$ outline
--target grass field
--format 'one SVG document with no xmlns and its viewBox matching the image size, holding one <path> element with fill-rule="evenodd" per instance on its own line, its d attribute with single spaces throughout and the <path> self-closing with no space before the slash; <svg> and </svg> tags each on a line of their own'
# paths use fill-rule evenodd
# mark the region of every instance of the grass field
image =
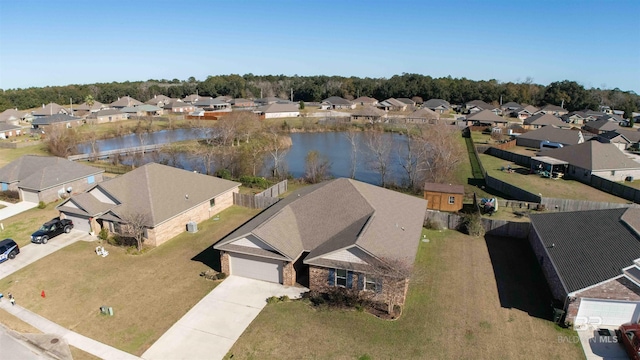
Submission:
<svg viewBox="0 0 640 360">
<path fill-rule="evenodd" d="M 626 200 L 596 189 L 592 187 L 574 180 L 556 179 L 543 178 L 537 174 L 530 174 L 529 169 L 514 164 L 499 158 L 484 154 L 480 154 L 480 160 L 490 176 L 521 188 L 534 194 L 541 194 L 545 197 L 595 201 L 619 203 L 626 203 Z M 515 172 L 509 173 L 500 169 L 507 166 L 509 163 Z"/>
<path fill-rule="evenodd" d="M 49 203 L 45 209 L 34 208 L 9 218 L 0 221 L 4 226 L 4 230 L 0 230 L 0 238 L 13 238 L 19 246 L 22 247 L 30 243 L 30 237 L 32 233 L 39 229 L 42 224 L 47 221 L 59 216 L 59 212 L 54 208 L 59 202 Z"/>
<path fill-rule="evenodd" d="M 24 155 L 49 155 L 46 144 L 41 142 L 40 144 L 14 149 L 0 148 L 0 168 L 7 164 Z"/>
<path fill-rule="evenodd" d="M 0 289 L 14 294 L 22 306 L 76 332 L 139 356 L 172 325 L 194 305 L 215 287 L 216 283 L 198 276 L 201 272 L 219 264 L 219 255 L 210 247 L 218 240 L 257 213 L 258 211 L 234 206 L 220 213 L 218 221 L 211 219 L 200 224 L 198 233 L 184 233 L 157 248 L 140 255 L 130 255 L 122 248 L 104 245 L 111 254 L 105 258 L 97 257 L 94 252 L 96 243 L 78 242 L 56 252 L 0 281 Z M 111 317 L 99 316 L 99 307 L 104 305 L 113 307 L 115 315 Z M 46 291 L 46 299 L 39 297 L 42 290 Z"/>
<path fill-rule="evenodd" d="M 416 265 L 422 275 L 412 280 L 406 305 L 402 317 L 396 321 L 384 321 L 364 312 L 340 310 L 316 309 L 306 302 L 300 301 L 267 305 L 231 349 L 225 359 L 431 359 L 515 359 L 528 358 L 551 359 L 579 359 L 584 357 L 580 344 L 559 343 L 558 336 L 574 336 L 575 332 L 559 328 L 547 319 L 551 311 L 546 283 L 526 242 L 501 238 L 492 239 L 474 238 L 452 231 L 425 231 L 430 242 L 420 244 Z"/>
</svg>

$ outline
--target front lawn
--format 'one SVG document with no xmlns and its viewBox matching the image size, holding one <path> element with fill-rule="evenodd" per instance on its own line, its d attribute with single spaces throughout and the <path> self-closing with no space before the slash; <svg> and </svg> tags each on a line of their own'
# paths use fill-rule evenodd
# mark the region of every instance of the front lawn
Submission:
<svg viewBox="0 0 640 360">
<path fill-rule="evenodd" d="M 39 229 L 42 224 L 54 218 L 59 216 L 59 212 L 54 207 L 60 203 L 58 202 L 51 202 L 44 209 L 34 208 L 21 213 L 9 218 L 0 221 L 4 225 L 4 230 L 0 230 L 0 238 L 13 238 L 19 246 L 22 247 L 30 243 L 30 237 L 32 233 Z"/>
<path fill-rule="evenodd" d="M 545 283 L 526 242 L 521 240 L 473 238 L 454 231 L 425 231 L 430 243 L 421 242 L 416 261 L 420 276 L 412 281 L 403 315 L 396 321 L 381 320 L 365 312 L 321 309 L 315 309 L 308 302 L 300 301 L 267 305 L 235 344 L 226 359 L 356 359 L 360 358 L 375 359 L 515 359 L 520 358 L 559 359 L 576 359 L 584 357 L 580 345 L 557 341 L 560 336 L 574 336 L 575 332 L 558 328 L 546 318 L 551 312 Z"/>
<path fill-rule="evenodd" d="M 0 289 L 6 293 L 11 292 L 22 306 L 76 332 L 133 354 L 140 355 L 194 305 L 215 287 L 217 283 L 203 278 L 198 275 L 220 261 L 218 254 L 211 249 L 212 244 L 256 214 L 256 210 L 233 206 L 216 217 L 199 224 L 199 233 L 184 233 L 164 244 L 141 255 L 128 255 L 125 249 L 104 245 L 110 254 L 107 258 L 98 257 L 95 253 L 96 242 L 77 242 L 52 254 L 0 281 Z M 113 317 L 99 315 L 99 306 L 111 306 L 115 312 Z M 40 296 L 42 289 L 46 294 L 46 299 Z"/>
</svg>

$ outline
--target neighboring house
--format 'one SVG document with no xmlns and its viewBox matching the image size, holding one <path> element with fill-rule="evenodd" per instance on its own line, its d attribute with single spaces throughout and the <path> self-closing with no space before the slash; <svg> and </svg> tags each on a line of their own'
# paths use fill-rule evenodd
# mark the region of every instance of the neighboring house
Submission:
<svg viewBox="0 0 640 360">
<path fill-rule="evenodd" d="M 151 99 L 145 102 L 145 104 L 147 104 L 159 107 L 159 108 L 163 108 L 165 104 L 170 102 L 175 99 L 173 99 L 167 96 L 163 95 L 153 95 L 155 96 Z"/>
<path fill-rule="evenodd" d="M 637 323 L 640 317 L 640 208 L 620 208 L 615 209 L 566 212 L 556 212 L 530 215 L 531 224 L 529 236 L 529 241 L 546 278 L 556 305 L 566 311 L 565 322 L 579 329 L 586 325 L 601 327 L 616 327 L 623 323 L 632 322 Z"/>
<path fill-rule="evenodd" d="M 111 122 L 115 122 L 125 120 L 128 118 L 128 114 L 124 113 L 120 110 L 116 109 L 105 109 L 90 113 L 86 118 L 87 123 L 96 124 L 106 123 Z"/>
<path fill-rule="evenodd" d="M 16 110 L 18 109 L 8 109 L 0 113 L 0 123 L 5 123 L 13 125 L 18 125 L 20 120 L 24 117 L 25 113 L 25 112 Z"/>
<path fill-rule="evenodd" d="M 523 121 L 523 127 L 528 130 L 532 130 L 551 125 L 560 128 L 570 128 L 571 126 L 566 123 L 559 118 L 553 115 L 540 113 L 529 117 Z"/>
<path fill-rule="evenodd" d="M 475 100 L 468 102 L 464 105 L 468 113 L 471 114 L 483 111 L 484 110 L 488 110 L 492 112 L 496 115 L 501 115 L 502 111 L 498 108 L 481 100 Z"/>
<path fill-rule="evenodd" d="M 520 135 L 516 138 L 516 145 L 531 148 L 539 149 L 542 141 L 547 141 L 553 143 L 561 144 L 564 146 L 570 146 L 583 143 L 592 136 L 587 133 L 586 137 L 580 130 L 563 129 L 552 126 L 546 126 L 539 129 L 527 132 Z"/>
<path fill-rule="evenodd" d="M 568 170 L 565 175 L 585 183 L 590 184 L 591 178 L 594 175 L 613 181 L 622 181 L 629 177 L 636 179 L 640 179 L 640 163 L 631 159 L 613 144 L 606 144 L 595 141 L 588 141 L 581 144 L 556 149 L 552 149 L 541 151 L 539 155 L 555 158 L 569 163 Z"/>
<path fill-rule="evenodd" d="M 632 146 L 636 147 L 637 148 L 640 143 L 640 131 L 636 130 L 628 129 L 619 128 L 621 129 L 614 130 L 618 133 L 622 135 L 631 142 Z"/>
<path fill-rule="evenodd" d="M 371 123 L 380 122 L 384 118 L 386 118 L 386 112 L 375 107 L 371 105 L 367 105 L 357 110 L 351 114 L 351 121 L 356 122 L 367 122 Z"/>
<path fill-rule="evenodd" d="M 377 107 L 383 110 L 388 111 L 403 111 L 407 110 L 407 104 L 398 100 L 394 98 L 390 98 L 385 100 L 378 103 Z"/>
<path fill-rule="evenodd" d="M 82 111 L 87 113 L 91 113 L 99 111 L 108 108 L 108 106 L 100 102 L 96 101 L 95 100 L 91 106 L 89 106 L 86 102 L 79 105 L 75 108 L 74 107 L 74 111 Z"/>
<path fill-rule="evenodd" d="M 261 106 L 273 104 L 278 103 L 291 103 L 289 102 L 291 101 L 282 99 L 275 97 L 265 97 L 267 98 L 263 98 L 257 99 L 255 100 L 256 106 Z"/>
<path fill-rule="evenodd" d="M 197 100 L 192 104 L 198 109 L 202 109 L 206 111 L 227 112 L 232 111 L 232 106 L 230 103 L 218 98 L 217 99 L 206 97 L 208 98 L 202 98 Z"/>
<path fill-rule="evenodd" d="M 291 103 L 285 104 L 277 103 L 273 103 L 269 105 L 262 106 L 253 111 L 266 119 L 273 118 L 292 117 L 296 117 L 300 116 L 299 107 L 298 103 Z"/>
<path fill-rule="evenodd" d="M 69 110 L 68 110 L 61 106 L 55 103 L 50 103 L 46 105 L 43 104 L 41 109 L 36 110 L 32 112 L 32 114 L 35 118 L 55 115 L 58 114 L 69 114 Z"/>
<path fill-rule="evenodd" d="M 492 111 L 487 109 L 472 114 L 467 117 L 467 122 L 471 123 L 475 126 L 483 126 L 502 127 L 506 127 L 508 121 L 501 117 L 497 115 Z"/>
<path fill-rule="evenodd" d="M 17 125 L 12 125 L 14 124 L 0 122 L 0 139 L 5 139 L 16 136 L 20 135 L 22 130 L 22 127 Z"/>
<path fill-rule="evenodd" d="M 233 193 L 239 191 L 239 183 L 155 163 L 149 163 L 125 174 L 98 184 L 83 193 L 73 196 L 56 207 L 65 218 L 73 220 L 76 229 L 88 232 L 98 232 L 103 228 L 113 233 L 120 233 L 128 215 L 140 214 L 145 217 L 145 245 L 158 246 L 186 230 L 189 222 L 198 223 L 210 218 L 233 204 Z"/>
<path fill-rule="evenodd" d="M 174 113 L 188 113 L 192 112 L 196 110 L 196 106 L 192 103 L 188 103 L 176 100 L 174 100 L 165 104 L 164 105 L 163 109 L 165 112 Z"/>
<path fill-rule="evenodd" d="M 192 104 L 199 100 L 201 98 L 211 98 L 209 97 L 203 97 L 199 96 L 196 92 L 196 94 L 193 94 L 189 95 L 182 99 L 183 102 L 187 103 Z M 175 99 L 173 99 L 166 101 L 168 102 L 172 102 L 170 101 Z"/>
<path fill-rule="evenodd" d="M 163 114 L 164 110 L 157 106 L 148 104 L 139 105 L 134 107 L 125 107 L 120 109 L 120 112 L 128 114 L 128 116 L 158 116 Z"/>
<path fill-rule="evenodd" d="M 508 102 L 500 106 L 501 111 L 506 114 L 511 114 L 513 111 L 518 110 L 523 108 L 523 106 L 515 102 Z"/>
<path fill-rule="evenodd" d="M 73 162 L 63 158 L 30 155 L 26 155 L 0 168 L 0 191 L 10 190 L 18 191 L 21 200 L 37 203 L 41 201 L 46 203 L 54 201 L 74 193 L 82 192 L 97 183 L 102 181 L 104 170 Z"/>
<path fill-rule="evenodd" d="M 442 114 L 451 110 L 451 106 L 449 102 L 445 100 L 441 99 L 430 99 L 423 103 L 422 108 L 427 108 L 437 113 Z"/>
<path fill-rule="evenodd" d="M 375 106 L 379 103 L 377 99 L 365 96 L 360 96 L 362 97 L 359 97 L 352 102 L 356 104 L 356 105 L 365 106 Z"/>
<path fill-rule="evenodd" d="M 331 110 L 336 109 L 354 109 L 356 105 L 355 103 L 341 97 L 336 96 L 332 96 L 323 100 L 320 105 L 320 109 L 324 110 L 327 109 Z"/>
<path fill-rule="evenodd" d="M 425 200 L 350 179 L 341 178 L 301 189 L 268 208 L 214 245 L 221 253 L 222 272 L 291 286 L 298 283 L 309 287 L 311 291 L 323 292 L 338 287 L 371 292 L 375 300 L 388 303 L 390 298 L 395 298 L 395 304 L 404 304 L 409 278 L 381 277 L 376 270 L 380 263 L 393 264 L 401 263 L 410 268 L 415 260 L 426 210 Z"/>
<path fill-rule="evenodd" d="M 464 186 L 458 185 L 435 183 L 425 183 L 424 188 L 424 197 L 427 201 L 427 209 L 440 211 L 455 212 L 459 211 L 463 208 Z"/>
<path fill-rule="evenodd" d="M 602 133 L 597 136 L 597 140 L 602 143 L 612 143 L 621 150 L 625 150 L 633 144 L 632 141 L 622 134 L 621 134 L 616 131 L 611 131 Z"/>
<path fill-rule="evenodd" d="M 520 109 L 514 110 L 511 115 L 521 120 L 528 119 L 526 118 L 533 116 L 537 111 L 538 113 L 539 109 L 533 106 L 529 105 L 525 107 Z"/>
<path fill-rule="evenodd" d="M 605 119 L 600 119 L 593 121 L 587 122 L 583 127 L 583 129 L 592 133 L 596 134 L 600 134 L 609 131 L 617 131 L 620 127 L 618 122 L 612 121 Z"/>
<path fill-rule="evenodd" d="M 407 105 L 408 108 L 414 107 L 416 106 L 416 102 L 411 99 L 407 98 L 397 98 L 395 99 Z"/>
<path fill-rule="evenodd" d="M 431 124 L 437 124 L 440 117 L 439 113 L 436 112 L 428 108 L 423 107 L 406 116 L 406 122 L 408 123 Z"/>
<path fill-rule="evenodd" d="M 218 96 L 213 99 L 215 100 L 223 102 L 229 103 L 234 99 L 230 96 Z"/>
<path fill-rule="evenodd" d="M 229 103 L 234 107 L 241 108 L 248 108 L 255 107 L 255 105 L 254 101 L 246 99 L 241 98 L 237 98 L 235 99 L 231 99 Z"/>
<path fill-rule="evenodd" d="M 135 99 L 128 96 L 124 97 L 120 98 L 119 97 L 117 101 L 110 103 L 110 107 L 118 109 L 126 107 L 132 107 L 140 105 L 144 104 L 143 103 Z"/>
<path fill-rule="evenodd" d="M 67 128 L 70 128 L 82 125 L 84 121 L 80 118 L 76 117 L 65 114 L 56 114 L 54 115 L 41 117 L 37 117 L 32 121 L 32 125 L 33 129 L 37 129 L 45 131 L 52 126 L 63 126 Z"/>
<path fill-rule="evenodd" d="M 535 114 L 541 113 L 546 114 L 551 114 L 559 117 L 563 115 L 568 114 L 569 111 L 561 107 L 555 105 L 549 104 L 543 107 L 538 111 Z"/>
</svg>

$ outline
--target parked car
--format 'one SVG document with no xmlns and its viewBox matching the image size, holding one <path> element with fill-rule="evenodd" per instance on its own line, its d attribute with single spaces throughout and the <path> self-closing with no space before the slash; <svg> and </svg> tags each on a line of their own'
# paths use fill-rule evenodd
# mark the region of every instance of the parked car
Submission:
<svg viewBox="0 0 640 360">
<path fill-rule="evenodd" d="M 624 324 L 619 327 L 617 333 L 618 341 L 622 344 L 631 360 L 640 360 L 640 324 Z"/>
<path fill-rule="evenodd" d="M 19 246 L 17 244 L 13 239 L 5 239 L 0 241 L 0 263 L 5 261 L 9 259 L 14 259 L 20 252 Z"/>
<path fill-rule="evenodd" d="M 73 227 L 73 222 L 68 219 L 63 219 L 55 218 L 42 225 L 40 229 L 35 232 L 31 235 L 31 243 L 39 243 L 46 244 L 48 240 L 54 237 L 63 233 L 69 233 Z"/>
</svg>

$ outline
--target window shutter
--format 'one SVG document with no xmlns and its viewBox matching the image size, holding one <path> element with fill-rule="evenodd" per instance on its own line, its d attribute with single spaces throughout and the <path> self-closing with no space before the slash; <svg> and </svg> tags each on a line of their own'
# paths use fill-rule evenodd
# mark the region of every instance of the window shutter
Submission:
<svg viewBox="0 0 640 360">
<path fill-rule="evenodd" d="M 363 274 L 359 274 L 358 277 L 357 289 L 359 290 L 363 290 L 364 288 L 364 283 L 365 275 Z"/>
<path fill-rule="evenodd" d="M 383 283 L 381 279 L 377 279 L 376 282 L 376 293 L 382 293 L 382 289 Z"/>
<path fill-rule="evenodd" d="M 329 269 L 328 280 L 328 285 L 330 286 L 334 286 L 335 284 L 335 269 Z"/>
<path fill-rule="evenodd" d="M 349 271 L 347 271 L 346 288 L 351 289 L 353 286 L 352 282 L 353 276 L 353 272 Z"/>
</svg>

